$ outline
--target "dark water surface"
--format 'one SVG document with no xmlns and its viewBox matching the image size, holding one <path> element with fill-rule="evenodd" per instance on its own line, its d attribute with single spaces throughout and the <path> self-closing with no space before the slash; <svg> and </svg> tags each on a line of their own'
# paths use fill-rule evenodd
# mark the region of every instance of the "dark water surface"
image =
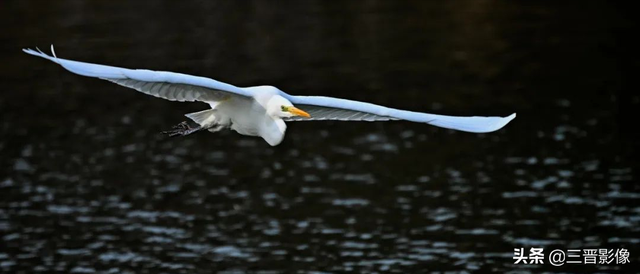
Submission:
<svg viewBox="0 0 640 274">
<path fill-rule="evenodd" d="M 639 33 L 627 7 L 598 2 L 575 4 L 545 4 L 480 1 L 431 2 L 361 1 L 348 4 L 336 1 L 273 2 L 260 1 L 3 1 L 0 8 L 0 73 L 3 85 L 0 95 L 0 273 L 59 272 L 70 273 L 208 273 L 213 271 L 332 272 L 355 271 L 361 272 L 532 271 L 548 270 L 574 272 L 637 270 L 640 259 L 640 186 L 638 182 L 638 122 L 640 102 L 637 79 L 638 45 L 630 40 Z M 206 108 L 205 104 L 182 104 L 159 100 L 106 82 L 74 75 L 53 64 L 21 53 L 23 47 L 47 48 L 53 42 L 60 57 L 121 66 L 175 71 L 206 76 L 242 86 L 272 84 L 291 94 L 314 94 L 364 100 L 400 108 L 454 115 L 507 115 L 516 111 L 519 117 L 501 131 L 489 134 L 462 133 L 409 122 L 365 123 L 324 122 L 291 123 L 283 144 L 272 148 L 260 139 L 228 132 L 167 139 L 157 133 L 185 119 L 182 114 Z M 550 266 L 514 265 L 513 250 L 520 247 L 569 248 L 629 248 L 631 266 Z"/>
</svg>

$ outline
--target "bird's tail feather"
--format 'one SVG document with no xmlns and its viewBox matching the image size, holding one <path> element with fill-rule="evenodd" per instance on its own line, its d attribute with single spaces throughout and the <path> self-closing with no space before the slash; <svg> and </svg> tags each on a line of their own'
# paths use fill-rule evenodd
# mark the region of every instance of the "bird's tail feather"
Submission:
<svg viewBox="0 0 640 274">
<path fill-rule="evenodd" d="M 204 128 L 208 128 L 215 125 L 217 123 L 216 114 L 217 111 L 214 109 L 209 109 L 207 110 L 185 114 L 186 118 L 187 117 Z"/>
</svg>

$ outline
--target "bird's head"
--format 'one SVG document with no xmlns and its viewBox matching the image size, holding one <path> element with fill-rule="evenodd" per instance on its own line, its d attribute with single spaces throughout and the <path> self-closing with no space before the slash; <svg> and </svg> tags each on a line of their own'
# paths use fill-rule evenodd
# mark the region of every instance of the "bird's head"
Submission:
<svg viewBox="0 0 640 274">
<path fill-rule="evenodd" d="M 285 118 L 289 117 L 298 116 L 309 118 L 312 117 L 308 113 L 302 110 L 295 107 L 290 101 L 283 97 L 278 95 L 276 95 L 268 101 L 267 110 L 268 114 L 274 117 Z"/>
</svg>

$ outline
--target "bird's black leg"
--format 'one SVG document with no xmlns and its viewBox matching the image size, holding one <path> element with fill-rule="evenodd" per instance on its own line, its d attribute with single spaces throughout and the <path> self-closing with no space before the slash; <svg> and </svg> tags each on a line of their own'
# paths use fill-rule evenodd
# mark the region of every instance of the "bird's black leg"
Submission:
<svg viewBox="0 0 640 274">
<path fill-rule="evenodd" d="M 172 130 L 164 131 L 162 133 L 169 136 L 170 137 L 181 136 L 185 136 L 205 129 L 200 126 L 192 127 L 185 121 L 182 122 L 178 124 L 179 125 L 174 126 Z"/>
</svg>

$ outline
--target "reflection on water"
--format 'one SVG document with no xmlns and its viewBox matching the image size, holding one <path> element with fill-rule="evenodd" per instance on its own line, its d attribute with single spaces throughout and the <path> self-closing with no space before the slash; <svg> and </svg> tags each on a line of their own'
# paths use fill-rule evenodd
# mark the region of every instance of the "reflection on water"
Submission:
<svg viewBox="0 0 640 274">
<path fill-rule="evenodd" d="M 612 71 L 616 69 L 593 44 L 616 48 L 608 29 L 624 25 L 615 8 L 595 5 L 578 9 L 560 6 L 518 6 L 514 4 L 471 1 L 467 5 L 418 2 L 315 3 L 283 8 L 256 2 L 130 4 L 22 1 L 8 4 L 14 16 L 0 16 L 2 25 L 9 25 L 0 54 L 9 66 L 1 66 L 6 89 L 1 93 L 0 159 L 0 270 L 6 272 L 137 273 L 141 272 L 278 271 L 491 271 L 539 271 L 539 266 L 513 265 L 514 247 L 575 248 L 629 248 L 632 264 L 637 263 L 640 188 L 636 181 L 636 164 L 628 156 L 634 140 L 614 112 L 623 84 Z M 182 114 L 200 109 L 201 105 L 164 102 L 113 85 L 72 75 L 59 68 L 19 53 L 19 48 L 56 42 L 60 56 L 126 66 L 174 70 L 214 77 L 242 85 L 271 83 L 291 93 L 339 96 L 412 109 L 455 114 L 503 115 L 516 111 L 520 117 L 499 133 L 474 135 L 403 122 L 379 123 L 291 123 L 284 143 L 271 148 L 261 140 L 227 132 L 167 140 L 156 133 L 182 120 Z M 615 271 L 617 265 L 583 268 Z M 597 67 L 583 66 L 582 58 L 598 63 Z M 637 94 L 629 102 L 637 108 Z M 603 17 L 588 17 L 595 11 Z"/>
</svg>

